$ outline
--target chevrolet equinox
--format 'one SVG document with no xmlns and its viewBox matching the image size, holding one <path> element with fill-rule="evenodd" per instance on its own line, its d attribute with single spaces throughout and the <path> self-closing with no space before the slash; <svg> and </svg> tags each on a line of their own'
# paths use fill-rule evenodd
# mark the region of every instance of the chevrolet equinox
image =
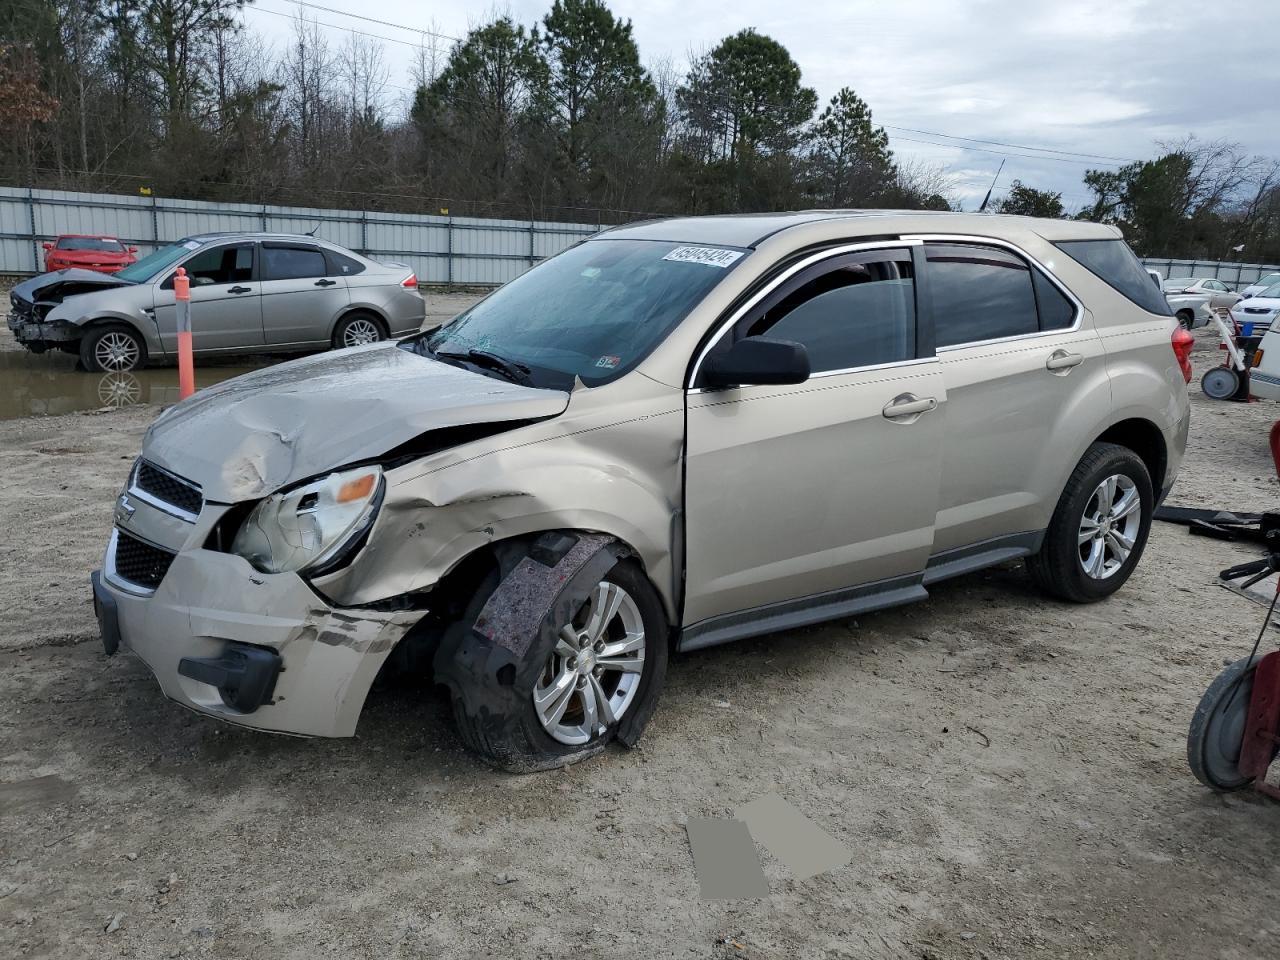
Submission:
<svg viewBox="0 0 1280 960">
<path fill-rule="evenodd" d="M 374 678 L 386 670 L 427 673 L 449 689 L 463 741 L 511 771 L 554 767 L 639 738 L 660 694 L 669 654 L 925 599 L 933 583 L 1019 557 L 1044 593 L 1071 602 L 1101 601 L 1123 586 L 1144 551 L 1153 509 L 1175 480 L 1187 438 L 1190 339 L 1115 228 L 1085 222 L 957 214 L 826 211 L 775 215 L 673 219 L 610 229 L 538 265 L 437 330 L 274 366 L 204 390 L 159 415 L 128 478 L 93 592 L 106 651 L 126 648 L 147 664 L 167 696 L 192 709 L 249 727 L 304 735 L 351 736 Z"/>
</svg>

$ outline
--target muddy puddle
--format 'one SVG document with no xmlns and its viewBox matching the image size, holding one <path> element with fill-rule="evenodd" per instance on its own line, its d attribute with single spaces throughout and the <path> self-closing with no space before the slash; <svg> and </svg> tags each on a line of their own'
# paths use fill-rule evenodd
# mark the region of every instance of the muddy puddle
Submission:
<svg viewBox="0 0 1280 960">
<path fill-rule="evenodd" d="M 36 355 L 23 351 L 0 351 L 0 420 L 57 415 L 85 410 L 146 404 L 162 405 L 178 401 L 178 377 L 176 367 L 158 367 L 132 372 L 90 373 L 77 369 L 76 358 L 68 354 L 52 353 Z M 275 362 L 280 358 L 254 358 L 248 363 L 196 366 L 196 387 L 200 389 Z"/>
</svg>

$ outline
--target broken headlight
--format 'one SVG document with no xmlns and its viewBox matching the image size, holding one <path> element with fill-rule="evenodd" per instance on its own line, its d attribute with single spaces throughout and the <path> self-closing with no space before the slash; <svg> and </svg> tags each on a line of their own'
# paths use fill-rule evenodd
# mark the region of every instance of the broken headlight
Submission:
<svg viewBox="0 0 1280 960">
<path fill-rule="evenodd" d="M 230 551 L 243 557 L 261 571 L 272 573 L 306 570 L 313 575 L 327 572 L 344 559 L 348 551 L 370 528 L 382 499 L 383 481 L 381 467 L 371 466 L 332 474 L 266 498 L 254 508 L 236 533 Z"/>
</svg>

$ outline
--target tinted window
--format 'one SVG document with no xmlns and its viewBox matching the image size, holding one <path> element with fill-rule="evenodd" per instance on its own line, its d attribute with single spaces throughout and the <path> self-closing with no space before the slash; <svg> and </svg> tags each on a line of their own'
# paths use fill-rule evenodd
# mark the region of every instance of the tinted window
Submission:
<svg viewBox="0 0 1280 960">
<path fill-rule="evenodd" d="M 253 256 L 253 245 L 243 245 L 216 247 L 199 252 L 183 264 L 192 286 L 222 285 L 252 280 Z M 171 286 L 171 276 L 165 286 Z"/>
<path fill-rule="evenodd" d="M 925 252 L 928 265 L 937 348 L 1038 332 L 1039 324 L 1031 269 L 1024 261 L 1006 252 L 993 248 L 956 244 L 926 245 Z"/>
<path fill-rule="evenodd" d="M 361 273 L 365 268 L 364 264 L 348 256 L 332 251 L 326 250 L 325 255 L 328 265 L 328 274 L 336 276 L 351 276 Z"/>
<path fill-rule="evenodd" d="M 263 259 L 263 280 L 275 280 L 317 278 L 326 276 L 328 272 L 324 254 L 320 250 L 313 248 L 268 246 L 264 245 L 262 249 Z"/>
<path fill-rule="evenodd" d="M 1032 270 L 1033 281 L 1040 321 L 1040 330 L 1054 330 L 1070 328 L 1075 322 L 1075 306 L 1050 280 L 1037 270 Z"/>
<path fill-rule="evenodd" d="M 1107 240 L 1066 241 L 1056 244 L 1064 252 L 1135 304 L 1150 312 L 1165 316 L 1172 315 L 1168 304 L 1161 292 L 1153 288 L 1148 276 L 1132 251 L 1122 239 Z M 1183 279 L 1173 279 L 1166 282 L 1166 290 L 1183 283 Z"/>
<path fill-rule="evenodd" d="M 871 262 L 846 262 L 805 282 L 757 317 L 743 333 L 747 336 L 766 335 L 773 339 L 793 341 L 806 346 L 813 373 L 910 360 L 915 354 L 915 319 L 914 286 L 911 261 L 905 254 L 901 259 L 877 259 Z"/>
</svg>

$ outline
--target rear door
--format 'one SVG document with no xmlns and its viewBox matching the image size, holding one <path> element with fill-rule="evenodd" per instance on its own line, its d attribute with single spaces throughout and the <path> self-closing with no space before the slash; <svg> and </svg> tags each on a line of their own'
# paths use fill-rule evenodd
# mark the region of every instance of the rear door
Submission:
<svg viewBox="0 0 1280 960">
<path fill-rule="evenodd" d="M 924 245 L 925 266 L 935 338 L 948 402 L 943 417 L 941 476 L 935 545 L 936 554 L 1022 534 L 1033 536 L 1045 528 L 1080 449 L 1082 432 L 1107 419 L 1110 408 L 1110 390 L 1102 343 L 1082 305 L 1061 285 L 1011 247 L 991 241 L 951 242 L 934 240 Z"/>
<path fill-rule="evenodd" d="M 786 386 L 750 386 L 712 391 L 699 388 L 696 367 L 687 401 L 685 627 L 735 612 L 809 598 L 808 610 L 827 609 L 837 597 L 853 596 L 859 589 L 900 588 L 917 580 L 930 554 L 937 493 L 944 385 L 928 336 L 917 332 L 914 259 L 910 248 L 899 247 L 818 257 L 761 293 L 708 349 L 707 357 L 748 335 L 801 342 L 809 352 L 812 375 L 806 383 Z M 926 412 L 902 413 L 908 403 Z"/>
<path fill-rule="evenodd" d="M 194 352 L 206 352 L 261 347 L 263 343 L 260 300 L 256 278 L 256 245 L 250 242 L 220 244 L 199 250 L 180 264 L 185 269 L 190 282 L 192 338 Z M 161 342 L 166 354 L 176 354 L 176 312 L 173 285 L 176 267 L 155 287 L 154 314 Z"/>
<path fill-rule="evenodd" d="M 346 278 L 332 266 L 320 247 L 296 242 L 263 241 L 261 245 L 264 336 L 268 345 L 322 346 L 328 344 L 334 323 L 350 301 Z"/>
</svg>

